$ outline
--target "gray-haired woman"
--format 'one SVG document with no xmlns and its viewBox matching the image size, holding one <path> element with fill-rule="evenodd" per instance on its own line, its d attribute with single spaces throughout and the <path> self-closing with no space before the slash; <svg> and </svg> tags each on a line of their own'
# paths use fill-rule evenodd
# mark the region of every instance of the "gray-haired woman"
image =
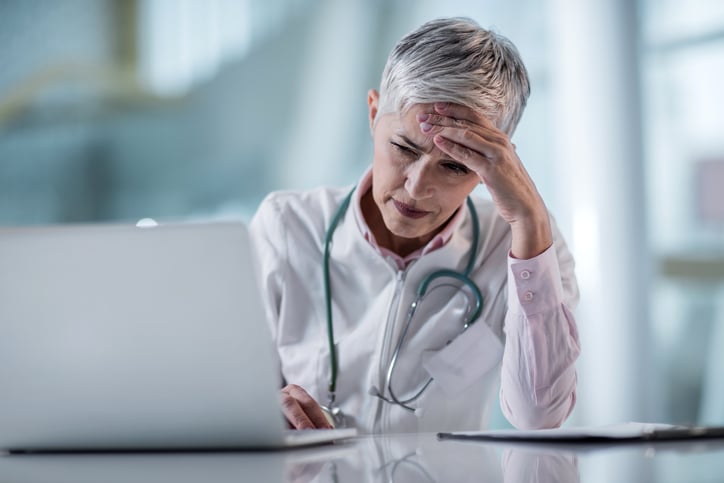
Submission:
<svg viewBox="0 0 724 483">
<path fill-rule="evenodd" d="M 385 67 L 379 92 L 368 91 L 369 121 L 374 147 L 373 163 L 354 188 L 324 188 L 308 192 L 272 193 L 261 205 L 251 225 L 258 257 L 260 281 L 285 383 L 282 393 L 283 412 L 293 428 L 351 425 L 363 432 L 393 432 L 477 429 L 487 426 L 491 407 L 498 397 L 504 414 L 517 428 L 559 427 L 575 405 L 576 374 L 574 363 L 580 351 L 575 320 L 571 311 L 579 299 L 572 258 L 510 139 L 526 104 L 530 89 L 527 72 L 515 48 L 508 40 L 463 17 L 430 21 L 402 39 L 394 48 Z M 493 202 L 470 196 L 478 183 L 485 183 Z"/>
</svg>

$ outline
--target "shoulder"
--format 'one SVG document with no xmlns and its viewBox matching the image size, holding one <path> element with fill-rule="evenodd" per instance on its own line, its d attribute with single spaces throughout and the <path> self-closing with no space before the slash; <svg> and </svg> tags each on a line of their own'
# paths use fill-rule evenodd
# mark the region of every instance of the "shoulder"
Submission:
<svg viewBox="0 0 724 483">
<path fill-rule="evenodd" d="M 269 194 L 261 203 L 251 222 L 252 229 L 274 229 L 294 232 L 298 236 L 304 233 L 314 234 L 314 238 L 321 237 L 342 202 L 351 190 L 351 187 L 325 187 L 303 191 L 276 191 Z"/>
<path fill-rule="evenodd" d="M 309 190 L 285 190 L 275 191 L 268 194 L 261 203 L 259 207 L 259 211 L 269 208 L 284 211 L 288 210 L 295 211 L 321 211 L 330 206 L 338 206 L 351 189 L 353 187 L 322 187 Z"/>
<path fill-rule="evenodd" d="M 259 206 L 254 218 L 271 215 L 275 217 L 292 218 L 305 218 L 312 222 L 316 220 L 325 220 L 332 216 L 351 189 L 351 187 L 324 187 L 316 189 L 303 191 L 276 191 L 268 194 Z"/>
</svg>

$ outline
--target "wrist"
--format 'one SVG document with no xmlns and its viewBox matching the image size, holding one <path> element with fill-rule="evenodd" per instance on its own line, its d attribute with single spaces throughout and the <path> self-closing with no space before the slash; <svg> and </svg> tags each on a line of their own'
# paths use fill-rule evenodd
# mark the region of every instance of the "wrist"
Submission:
<svg viewBox="0 0 724 483">
<path fill-rule="evenodd" d="M 519 220 L 511 224 L 512 239 L 511 244 L 511 256 L 518 259 L 528 259 L 533 258 L 539 255 L 549 248 L 552 244 L 552 232 L 549 218 L 547 215 L 544 217 L 539 217 L 529 220 Z"/>
</svg>

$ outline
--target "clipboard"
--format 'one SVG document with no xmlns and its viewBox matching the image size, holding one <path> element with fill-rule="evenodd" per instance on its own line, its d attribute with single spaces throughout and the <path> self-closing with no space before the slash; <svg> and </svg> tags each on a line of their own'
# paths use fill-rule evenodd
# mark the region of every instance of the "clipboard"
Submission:
<svg viewBox="0 0 724 483">
<path fill-rule="evenodd" d="M 620 424 L 597 426 L 533 430 L 499 430 L 464 432 L 443 432 L 436 434 L 439 440 L 497 441 L 502 442 L 548 443 L 555 444 L 565 443 L 570 444 L 582 443 L 586 444 L 597 443 L 610 444 L 640 442 L 698 440 L 707 439 L 724 439 L 724 426 L 689 426 L 649 423 L 630 422 Z"/>
</svg>

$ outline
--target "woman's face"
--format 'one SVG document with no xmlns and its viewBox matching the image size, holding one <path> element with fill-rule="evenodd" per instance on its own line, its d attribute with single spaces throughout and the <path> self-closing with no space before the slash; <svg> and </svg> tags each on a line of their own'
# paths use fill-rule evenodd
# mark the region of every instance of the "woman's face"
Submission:
<svg viewBox="0 0 724 483">
<path fill-rule="evenodd" d="M 420 130 L 417 114 L 425 112 L 433 112 L 432 104 L 414 104 L 404 113 L 389 113 L 377 116 L 378 94 L 375 90 L 369 92 L 368 100 L 374 148 L 372 196 L 385 227 L 393 249 L 399 244 L 417 249 L 433 238 L 461 205 L 480 180 L 478 176 L 460 163 L 453 160 L 436 147 L 431 138 Z M 375 233 L 381 244 L 379 233 Z"/>
</svg>

